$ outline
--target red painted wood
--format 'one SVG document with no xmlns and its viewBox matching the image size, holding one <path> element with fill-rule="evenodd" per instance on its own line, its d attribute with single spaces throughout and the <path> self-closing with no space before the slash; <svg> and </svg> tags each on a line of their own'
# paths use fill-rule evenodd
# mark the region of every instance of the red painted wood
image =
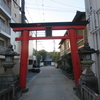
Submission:
<svg viewBox="0 0 100 100">
<path fill-rule="evenodd" d="M 22 38 L 21 51 L 20 65 L 20 68 L 19 81 L 22 89 L 26 88 L 26 77 L 27 73 L 28 59 L 28 50 L 29 40 L 28 36 L 29 38 L 29 31 L 22 31 Z"/>
<path fill-rule="evenodd" d="M 76 34 L 76 38 L 78 39 L 82 39 L 84 37 Z"/>
<path fill-rule="evenodd" d="M 59 36 L 47 37 L 35 37 L 29 36 L 29 39 L 27 40 L 40 40 L 45 39 L 43 40 L 50 39 L 69 39 L 69 35 L 65 35 L 67 36 Z M 22 36 L 19 37 L 14 39 L 17 40 L 15 41 L 22 40 Z M 83 36 L 76 35 L 76 38 L 79 39 L 83 38 Z"/>
<path fill-rule="evenodd" d="M 35 37 L 29 36 L 29 39 L 27 40 L 40 40 L 45 39 L 43 40 L 50 39 L 69 39 L 69 36 L 59 36 L 47 37 Z M 22 40 L 22 36 L 19 36 L 21 37 L 14 39 L 16 40 L 19 41 L 17 40 Z"/>
<path fill-rule="evenodd" d="M 21 36 L 14 39 L 17 41 L 22 40 L 24 38 Z"/>
<path fill-rule="evenodd" d="M 49 39 L 69 39 L 69 37 L 67 36 L 59 36 L 47 37 L 31 37 L 30 35 L 29 40 L 39 40 L 46 39 L 44 40 Z"/>
<path fill-rule="evenodd" d="M 84 29 L 86 27 L 83 25 L 70 25 L 68 26 L 52 26 L 52 30 L 66 30 L 71 28 L 78 29 Z M 45 26 L 39 26 L 35 27 L 19 27 L 13 28 L 14 31 L 18 31 L 29 30 L 29 31 L 38 30 L 38 31 L 41 30 L 45 30 Z"/>
<path fill-rule="evenodd" d="M 77 40 L 78 35 L 76 33 L 75 29 L 71 29 L 69 30 L 68 31 L 70 40 L 71 50 L 72 61 L 74 74 L 75 84 L 77 85 L 78 84 L 78 80 L 79 80 L 81 74 L 81 70 L 80 63 L 79 54 L 75 53 L 78 51 Z"/>
</svg>

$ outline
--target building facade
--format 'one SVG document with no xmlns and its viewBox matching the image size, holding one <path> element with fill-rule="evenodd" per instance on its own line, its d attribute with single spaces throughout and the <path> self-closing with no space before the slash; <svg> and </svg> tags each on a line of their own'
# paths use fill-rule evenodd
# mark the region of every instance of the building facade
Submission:
<svg viewBox="0 0 100 100">
<path fill-rule="evenodd" d="M 61 45 L 59 46 L 60 52 L 60 57 L 62 57 L 66 54 L 71 54 L 70 40 L 68 39 L 62 39 L 59 44 Z M 84 36 L 84 38 L 82 39 L 77 39 L 77 41 L 78 49 L 82 48 L 84 45 L 84 43 L 88 41 L 87 34 L 87 29 L 86 28 L 83 30 L 76 30 L 76 34 Z M 85 13 L 86 12 L 83 12 L 77 11 L 75 16 L 73 20 L 72 19 L 73 22 L 84 21 L 86 20 Z M 62 61 L 62 65 L 63 65 L 67 64 L 65 62 L 67 61 Z M 67 31 L 66 31 L 64 35 L 68 34 Z"/>
<path fill-rule="evenodd" d="M 88 26 L 87 24 L 88 33 L 87 31 L 88 35 L 88 40 L 90 47 L 96 49 L 94 50 L 99 50 L 100 52 L 100 42 L 99 44 L 100 38 L 100 0 L 94 0 L 96 1 L 92 0 L 85 0 L 85 4 L 86 16 L 86 20 L 90 21 L 89 22 Z M 100 53 L 99 52 L 97 53 L 92 54 L 92 59 L 96 62 L 91 66 L 93 67 L 91 67 L 93 71 L 97 77 L 98 79 L 99 91 L 100 93 Z"/>
<path fill-rule="evenodd" d="M 16 42 L 15 39 L 15 37 L 19 37 L 20 35 L 20 33 L 16 33 L 10 28 L 9 23 L 20 23 L 21 21 L 21 17 L 19 9 L 20 1 L 21 0 L 17 0 L 13 1 L 14 0 L 0 0 L 0 52 L 4 51 L 5 50 L 6 50 L 8 45 L 11 44 L 13 45 L 13 49 L 20 54 L 20 42 Z M 16 64 L 14 68 L 14 72 L 17 73 L 19 72 L 19 67 L 18 69 L 19 63 L 19 57 L 16 57 L 15 60 Z M 4 60 L 5 60 L 3 56 L 0 56 L 0 64 L 1 66 L 2 62 L 4 62 Z M 2 65 L 1 67 L 0 65 L 0 73 L 4 72 L 3 71 Z M 19 4 L 17 5 L 16 6 L 16 3 Z M 17 2 L 15 3 L 15 1 Z"/>
</svg>

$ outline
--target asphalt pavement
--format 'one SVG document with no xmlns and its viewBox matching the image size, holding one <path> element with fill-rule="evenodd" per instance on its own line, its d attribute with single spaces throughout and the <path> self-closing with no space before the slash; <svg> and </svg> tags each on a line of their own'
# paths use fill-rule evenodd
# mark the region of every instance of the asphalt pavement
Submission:
<svg viewBox="0 0 100 100">
<path fill-rule="evenodd" d="M 34 77 L 33 80 L 31 77 L 31 82 L 30 80 L 27 84 L 28 89 L 29 87 L 29 91 L 25 93 L 23 93 L 21 97 L 20 96 L 19 100 L 78 100 L 80 99 L 76 96 L 74 91 L 73 88 L 75 85 L 73 81 L 68 78 L 62 73 L 59 71 L 61 70 L 54 67 L 50 66 L 47 67 L 43 66 L 45 67 L 41 67 L 41 72 Z"/>
<path fill-rule="evenodd" d="M 27 74 L 27 83 L 31 81 L 35 78 L 36 78 L 38 74 L 39 74 L 41 73 L 37 73 L 35 72 L 29 71 Z"/>
</svg>

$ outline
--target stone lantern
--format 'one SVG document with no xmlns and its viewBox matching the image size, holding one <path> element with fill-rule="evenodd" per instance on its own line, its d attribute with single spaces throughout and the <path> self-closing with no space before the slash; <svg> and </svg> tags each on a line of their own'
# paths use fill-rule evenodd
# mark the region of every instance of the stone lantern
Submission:
<svg viewBox="0 0 100 100">
<path fill-rule="evenodd" d="M 97 92 L 97 88 L 98 84 L 97 86 L 98 81 L 97 83 L 97 78 L 94 73 L 91 69 L 90 67 L 91 67 L 94 62 L 92 59 L 91 54 L 98 52 L 98 50 L 93 50 L 95 49 L 90 48 L 89 43 L 85 42 L 87 43 L 84 43 L 84 47 L 78 50 L 78 54 L 80 54 L 82 59 L 81 61 L 81 65 L 86 67 L 84 69 L 81 76 L 80 77 L 79 83 L 82 84 L 84 84 L 94 91 Z"/>
<path fill-rule="evenodd" d="M 16 80 L 17 80 L 17 78 L 13 72 L 12 69 L 13 68 L 15 64 L 14 60 L 14 56 L 19 56 L 19 54 L 13 50 L 13 46 L 11 45 L 9 45 L 6 51 L 1 52 L 0 55 L 5 56 L 5 61 L 6 62 L 2 63 L 2 65 L 4 69 L 4 73 L 2 74 L 2 78 L 0 80 L 2 84 L 6 84 L 5 83 L 9 85 Z"/>
</svg>

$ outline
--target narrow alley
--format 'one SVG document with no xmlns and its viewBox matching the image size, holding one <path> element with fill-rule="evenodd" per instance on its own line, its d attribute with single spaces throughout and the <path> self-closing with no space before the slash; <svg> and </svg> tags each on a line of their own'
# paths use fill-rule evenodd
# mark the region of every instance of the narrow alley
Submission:
<svg viewBox="0 0 100 100">
<path fill-rule="evenodd" d="M 56 69 L 56 68 L 51 66 L 45 67 L 46 66 L 42 67 L 41 66 L 41 71 L 39 75 L 35 78 L 29 82 L 27 84 L 28 89 L 29 87 L 29 91 L 25 93 L 22 94 L 21 98 L 18 99 L 20 100 L 79 100 L 79 99 L 75 94 L 73 90 L 74 84 L 74 82 L 73 81 L 69 79 L 64 75 L 60 72 L 60 69 Z"/>
</svg>

